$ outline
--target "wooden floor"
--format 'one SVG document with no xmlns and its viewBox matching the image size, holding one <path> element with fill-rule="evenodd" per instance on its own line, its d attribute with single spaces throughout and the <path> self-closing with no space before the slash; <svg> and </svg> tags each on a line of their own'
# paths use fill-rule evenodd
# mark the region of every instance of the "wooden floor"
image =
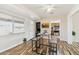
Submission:
<svg viewBox="0 0 79 59">
<path fill-rule="evenodd" d="M 32 48 L 31 41 L 27 42 L 26 44 L 24 43 L 17 46 L 13 48 L 8 50 L 1 53 L 0 54 L 1 55 L 38 55 L 38 54 L 32 51 Z M 58 49 L 59 53 L 59 54 L 64 55 L 79 55 L 79 43 L 77 42 L 75 42 L 71 45 L 64 41 L 60 41 L 59 46 L 58 44 L 59 48 L 58 46 L 59 51 Z M 43 50 L 43 52 L 47 50 L 48 50 L 46 46 Z M 40 48 L 39 50 L 41 50 Z"/>
<path fill-rule="evenodd" d="M 31 55 L 35 53 L 32 52 L 32 48 L 31 41 L 27 42 L 26 44 L 24 43 L 17 46 L 4 52 L 0 53 L 0 55 Z"/>
<path fill-rule="evenodd" d="M 13 48 L 8 50 L 1 53 L 0 54 L 1 55 L 38 55 L 38 54 L 32 51 L 32 46 L 31 42 L 32 44 L 31 40 L 26 43 L 23 43 Z M 45 47 L 41 49 L 38 49 L 39 53 L 41 52 L 45 52 L 46 49 L 47 51 L 47 47 Z M 46 43 L 47 45 L 47 40 L 43 40 L 45 45 Z"/>
<path fill-rule="evenodd" d="M 61 41 L 60 44 L 60 51 L 62 55 L 79 55 L 79 43 L 75 42 L 71 44 L 71 45 L 64 41 Z"/>
</svg>

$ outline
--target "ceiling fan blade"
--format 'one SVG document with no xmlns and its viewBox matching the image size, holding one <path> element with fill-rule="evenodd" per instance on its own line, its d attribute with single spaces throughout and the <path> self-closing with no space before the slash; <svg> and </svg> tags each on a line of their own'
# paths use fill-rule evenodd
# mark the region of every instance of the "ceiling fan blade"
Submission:
<svg viewBox="0 0 79 59">
<path fill-rule="evenodd" d="M 55 10 L 54 6 L 56 5 L 46 4 L 48 5 L 41 5 L 43 6 L 39 9 L 45 10 L 50 9 Z"/>
</svg>

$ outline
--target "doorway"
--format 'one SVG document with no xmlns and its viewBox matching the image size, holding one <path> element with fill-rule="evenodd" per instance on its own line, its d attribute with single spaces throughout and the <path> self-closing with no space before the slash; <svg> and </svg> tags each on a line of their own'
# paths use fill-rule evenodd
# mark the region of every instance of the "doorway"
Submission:
<svg viewBox="0 0 79 59">
<path fill-rule="evenodd" d="M 40 27 L 41 23 L 40 22 L 36 22 L 36 38 L 38 35 L 37 34 L 41 32 L 41 28 Z"/>
<path fill-rule="evenodd" d="M 51 37 L 53 42 L 56 43 L 57 43 L 58 40 L 60 40 L 60 23 L 51 23 Z"/>
</svg>

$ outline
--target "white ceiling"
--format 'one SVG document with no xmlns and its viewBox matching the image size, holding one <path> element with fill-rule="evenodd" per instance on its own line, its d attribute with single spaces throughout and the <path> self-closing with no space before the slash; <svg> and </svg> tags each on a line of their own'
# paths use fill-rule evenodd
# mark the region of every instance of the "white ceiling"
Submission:
<svg viewBox="0 0 79 59">
<path fill-rule="evenodd" d="M 38 5 L 40 4 L 36 5 L 31 5 L 33 4 L 29 5 L 26 5 L 26 7 L 27 7 L 38 15 L 41 16 L 45 17 L 50 16 L 64 16 L 68 14 L 74 6 L 73 4 L 58 4 L 54 5 L 55 10 L 53 10 L 53 14 L 49 14 L 45 12 L 45 11 L 41 9 L 44 5 Z"/>
<path fill-rule="evenodd" d="M 71 4 L 57 4 L 53 5 L 53 8 L 55 8 L 55 10 L 53 10 L 53 14 L 49 14 L 45 12 L 42 8 L 48 5 L 40 4 L 18 4 L 14 5 L 10 4 L 3 4 L 1 5 L 0 6 L 0 13 L 2 13 L 13 16 L 14 17 L 23 18 L 21 19 L 30 18 L 34 18 L 43 17 L 56 16 L 63 16 L 68 15 L 68 14 L 75 5 Z"/>
</svg>

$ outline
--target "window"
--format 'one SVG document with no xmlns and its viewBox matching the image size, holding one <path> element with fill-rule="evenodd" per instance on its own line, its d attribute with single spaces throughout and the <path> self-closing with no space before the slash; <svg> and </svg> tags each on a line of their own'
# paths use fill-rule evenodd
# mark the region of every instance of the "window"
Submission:
<svg viewBox="0 0 79 59">
<path fill-rule="evenodd" d="M 6 35 L 12 32 L 12 23 L 7 21 L 1 21 L 0 19 L 0 36 Z"/>
<path fill-rule="evenodd" d="M 24 32 L 24 25 L 25 24 L 16 22 L 10 21 L 0 20 L 0 36 L 7 35 L 13 33 L 20 33 Z"/>
<path fill-rule="evenodd" d="M 12 33 L 19 33 L 24 32 L 24 24 L 20 23 L 14 23 L 14 32 Z"/>
</svg>

